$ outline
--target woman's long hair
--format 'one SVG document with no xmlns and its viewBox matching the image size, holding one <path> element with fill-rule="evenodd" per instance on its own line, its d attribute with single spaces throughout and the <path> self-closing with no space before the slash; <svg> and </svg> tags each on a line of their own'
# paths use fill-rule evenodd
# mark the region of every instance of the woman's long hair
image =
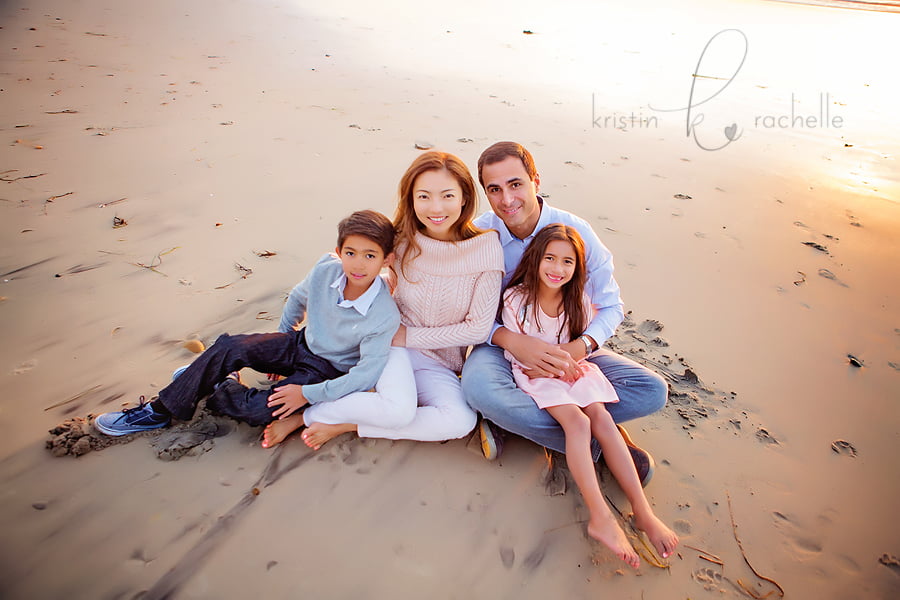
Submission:
<svg viewBox="0 0 900 600">
<path fill-rule="evenodd" d="M 517 317 L 517 324 L 523 331 L 529 310 L 537 312 L 536 308 L 540 282 L 539 267 L 546 253 L 549 243 L 553 241 L 562 241 L 570 243 L 574 249 L 576 261 L 573 276 L 562 288 L 562 305 L 564 313 L 564 319 L 557 336 L 557 342 L 561 341 L 561 332 L 568 327 L 570 341 L 583 334 L 589 320 L 584 301 L 584 293 L 586 281 L 586 270 L 585 247 L 583 239 L 574 227 L 558 224 L 550 224 L 540 230 L 526 249 L 504 292 L 517 286 L 521 286 L 521 292 L 524 296 L 523 311 Z M 502 319 L 503 300 L 498 313 L 498 320 Z M 532 318 L 538 318 L 536 314 Z"/>
<path fill-rule="evenodd" d="M 463 161 L 454 155 L 445 152 L 428 151 L 416 158 L 401 178 L 398 190 L 398 202 L 393 221 L 397 234 L 396 246 L 405 245 L 405 250 L 400 258 L 401 270 L 422 252 L 415 240 L 415 234 L 426 227 L 416 216 L 414 208 L 414 187 L 417 177 L 426 172 L 436 170 L 446 170 L 455 178 L 459 185 L 463 196 L 461 214 L 450 230 L 452 241 L 459 242 L 484 233 L 472 223 L 477 207 L 477 193 L 474 179 Z"/>
</svg>

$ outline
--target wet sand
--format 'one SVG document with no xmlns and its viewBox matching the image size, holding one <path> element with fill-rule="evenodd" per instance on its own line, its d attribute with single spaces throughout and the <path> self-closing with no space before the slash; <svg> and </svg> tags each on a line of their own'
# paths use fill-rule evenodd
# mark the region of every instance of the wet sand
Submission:
<svg viewBox="0 0 900 600">
<path fill-rule="evenodd" d="M 894 461 L 900 427 L 900 313 L 896 275 L 900 246 L 897 89 L 873 57 L 895 55 L 898 15 L 764 2 L 653 4 L 655 16 L 645 19 L 625 8 L 577 4 L 566 14 L 541 4 L 507 15 L 501 6 L 416 12 L 395 1 L 372 9 L 341 1 L 327 8 L 266 2 L 38 2 L 1 6 L 0 295 L 0 481 L 0 596 L 12 598 L 315 597 L 516 597 L 727 598 L 780 593 L 771 578 L 791 598 L 894 598 L 900 591 L 900 535 L 894 516 L 900 480 Z M 564 470 L 530 442 L 511 437 L 499 463 L 487 463 L 472 439 L 429 445 L 342 436 L 314 453 L 294 437 L 272 452 L 259 448 L 260 430 L 207 416 L 174 431 L 72 456 L 54 457 L 45 446 L 57 424 L 150 397 L 193 355 L 185 341 L 212 343 L 221 332 L 274 331 L 286 293 L 334 242 L 336 221 L 359 207 L 393 213 L 396 182 L 423 142 L 456 153 L 473 168 L 481 149 L 499 139 L 518 139 L 534 152 L 547 201 L 587 218 L 613 252 L 629 318 L 610 344 L 661 372 L 672 386 L 665 410 L 627 425 L 632 437 L 654 454 L 659 468 L 646 491 L 658 515 L 677 530 L 684 544 L 662 569 L 647 556 L 636 574 L 586 537 L 584 505 Z M 713 33 L 739 27 L 749 41 L 747 61 L 728 89 L 704 107 L 703 142 L 723 143 L 733 122 L 741 137 L 719 152 L 703 151 L 685 133 L 685 115 L 650 109 L 684 106 L 697 56 Z M 818 113 L 820 92 L 842 128 L 754 127 L 755 116 Z M 594 118 L 635 113 L 648 123 L 598 127 Z M 732 48 L 722 47 L 708 73 L 729 74 Z M 602 484 L 611 501 L 627 514 L 624 497 L 605 471 Z"/>
</svg>

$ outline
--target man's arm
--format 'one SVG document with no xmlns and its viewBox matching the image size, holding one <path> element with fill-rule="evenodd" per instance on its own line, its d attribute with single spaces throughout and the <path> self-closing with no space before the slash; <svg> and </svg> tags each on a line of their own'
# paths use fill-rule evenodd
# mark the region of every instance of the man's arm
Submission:
<svg viewBox="0 0 900 600">
<path fill-rule="evenodd" d="M 576 359 L 566 349 L 523 333 L 518 325 L 518 314 L 521 310 L 523 298 L 521 294 L 508 291 L 504 299 L 502 314 L 503 326 L 495 330 L 490 342 L 509 352 L 524 367 L 523 371 L 531 377 L 559 377 L 564 379 L 577 377 Z"/>
<path fill-rule="evenodd" d="M 615 331 L 624 318 L 623 304 L 619 287 L 614 277 L 613 255 L 602 243 L 588 223 L 584 222 L 578 229 L 585 241 L 587 279 L 586 292 L 596 313 L 584 332 L 594 341 L 597 347 L 601 346 Z"/>
</svg>

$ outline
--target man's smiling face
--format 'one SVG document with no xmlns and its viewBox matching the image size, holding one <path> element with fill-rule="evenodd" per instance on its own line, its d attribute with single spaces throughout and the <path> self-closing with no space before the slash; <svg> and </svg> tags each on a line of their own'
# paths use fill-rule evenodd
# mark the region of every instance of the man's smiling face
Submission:
<svg viewBox="0 0 900 600">
<path fill-rule="evenodd" d="M 521 239 L 527 237 L 534 231 L 540 216 L 540 206 L 537 196 L 540 180 L 536 173 L 533 181 L 529 176 L 521 160 L 517 157 L 510 156 L 496 163 L 484 165 L 482 173 L 486 195 L 495 214 L 502 219 L 512 234 Z"/>
</svg>

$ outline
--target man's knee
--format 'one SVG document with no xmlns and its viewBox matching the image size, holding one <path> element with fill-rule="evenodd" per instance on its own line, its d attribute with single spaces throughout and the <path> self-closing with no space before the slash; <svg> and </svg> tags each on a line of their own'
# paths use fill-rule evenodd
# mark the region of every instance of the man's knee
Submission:
<svg viewBox="0 0 900 600">
<path fill-rule="evenodd" d="M 668 385 L 664 378 L 655 372 L 650 371 L 648 380 L 647 407 L 652 414 L 664 408 L 668 398 Z"/>
<path fill-rule="evenodd" d="M 481 411 L 483 406 L 495 403 L 503 390 L 515 387 L 509 364 L 504 358 L 502 363 L 493 354 L 497 349 L 483 348 L 472 354 L 466 362 L 463 369 L 461 380 L 463 395 L 467 403 L 476 410 Z"/>
</svg>

